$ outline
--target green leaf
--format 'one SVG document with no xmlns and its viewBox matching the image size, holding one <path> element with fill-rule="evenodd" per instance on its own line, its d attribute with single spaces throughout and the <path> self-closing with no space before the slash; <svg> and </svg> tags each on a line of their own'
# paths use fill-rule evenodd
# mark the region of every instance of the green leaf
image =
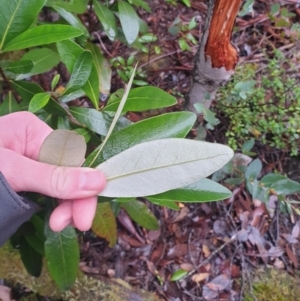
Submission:
<svg viewBox="0 0 300 301">
<path fill-rule="evenodd" d="M 206 202 L 217 201 L 225 199 L 231 197 L 231 191 L 219 184 L 211 180 L 204 178 L 197 182 L 188 185 L 182 188 L 167 191 L 163 193 L 152 195 L 146 198 L 168 201 L 167 200 L 182 202 L 189 202 L 193 203 L 198 202 Z"/>
<path fill-rule="evenodd" d="M 76 28 L 82 31 L 84 35 L 84 36 L 89 37 L 89 33 L 86 27 L 84 26 L 79 18 L 70 12 L 61 7 L 56 5 L 52 5 L 52 6 L 57 13 L 71 25 L 75 28 Z"/>
<path fill-rule="evenodd" d="M 108 7 L 103 4 L 99 3 L 99 1 L 95 0 L 93 0 L 93 1 L 95 12 L 98 18 L 102 25 L 104 30 L 108 37 L 113 42 L 117 35 L 117 28 L 116 21 L 115 17 L 113 13 Z"/>
<path fill-rule="evenodd" d="M 99 156 L 95 158 L 97 152 L 97 148 L 87 157 L 85 164 L 91 167 L 90 162 L 94 160 L 92 167 L 96 166 L 115 155 L 139 143 L 166 138 L 184 138 L 193 126 L 196 120 L 196 114 L 189 112 L 175 112 L 173 113 L 163 114 L 158 116 L 146 119 L 131 125 L 111 135 Z"/>
<path fill-rule="evenodd" d="M 104 189 L 99 195 L 110 197 L 139 197 L 161 193 L 172 189 L 176 189 L 188 185 L 206 177 L 226 164 L 233 157 L 233 151 L 227 146 L 214 143 L 209 143 L 185 139 L 171 138 L 145 142 L 134 146 L 111 158 L 97 167 L 100 170 L 106 175 L 107 183 Z"/>
<path fill-rule="evenodd" d="M 139 31 L 139 19 L 135 11 L 132 7 L 131 5 L 124 1 L 120 0 L 118 0 L 118 7 L 119 17 L 124 34 L 128 44 L 132 44 L 136 39 L 138 35 Z"/>
<path fill-rule="evenodd" d="M 31 276 L 38 277 L 40 276 L 42 269 L 42 255 L 37 252 L 36 251 L 26 240 L 23 234 L 20 238 L 19 244 L 20 248 L 21 259 L 26 269 Z"/>
<path fill-rule="evenodd" d="M 75 131 L 71 131 L 62 129 L 57 130 L 53 131 L 47 136 L 42 145 L 40 149 L 39 156 L 39 161 L 50 164 L 60 166 L 67 166 L 76 167 L 81 165 L 84 159 L 86 151 L 86 144 L 83 136 L 79 135 Z"/>
<path fill-rule="evenodd" d="M 15 62 L 9 64 L 6 66 L 2 67 L 3 70 L 6 70 L 16 74 L 18 74 L 22 73 L 29 72 L 31 71 L 34 65 L 35 64 L 31 61 L 33 60 L 23 60 Z"/>
<path fill-rule="evenodd" d="M 4 100 L 0 106 L 0 116 L 3 116 L 11 113 L 20 111 L 21 109 L 19 105 L 13 95 L 11 91 L 10 90 L 8 94 L 4 99 Z"/>
<path fill-rule="evenodd" d="M 132 111 L 136 111 L 138 112 L 142 111 L 167 107 L 177 104 L 176 98 L 172 96 L 166 92 L 156 87 L 149 86 L 147 87 L 143 87 L 135 88 L 130 91 L 125 105 L 122 112 Z M 108 103 L 104 110 L 107 111 L 115 111 L 119 104 L 119 99 L 116 98 L 113 103 Z"/>
<path fill-rule="evenodd" d="M 150 7 L 149 6 L 145 1 L 141 0 L 132 0 L 133 5 L 135 5 L 135 6 L 143 8 L 145 10 L 150 13 L 151 11 Z"/>
<path fill-rule="evenodd" d="M 30 27 L 35 19 L 39 12 L 45 4 L 46 0 L 9 0 L 9 2 L 1 0 L 0 7 L 0 53 L 5 45 L 21 33 Z"/>
<path fill-rule="evenodd" d="M 58 42 L 56 43 L 58 52 L 59 52 L 61 59 L 61 60 L 66 66 L 67 70 L 71 73 L 72 73 L 75 63 L 80 54 L 84 53 L 84 49 L 74 42 L 70 40 L 66 40 L 64 41 Z"/>
<path fill-rule="evenodd" d="M 86 45 L 87 50 L 91 51 L 93 58 L 93 60 L 97 70 L 99 78 L 99 88 L 101 93 L 107 96 L 110 92 L 111 86 L 111 81 L 112 71 L 109 62 L 105 59 L 103 55 L 99 49 L 95 44 L 91 43 L 87 43 L 87 47 Z"/>
<path fill-rule="evenodd" d="M 300 183 L 299 183 L 288 178 L 287 178 L 280 180 L 272 184 L 270 188 L 275 190 L 279 196 L 280 195 L 282 194 L 287 195 L 292 194 L 300 191 Z"/>
<path fill-rule="evenodd" d="M 92 136 L 92 132 L 90 130 L 83 128 L 78 128 L 73 131 L 75 131 L 79 134 L 83 136 L 85 140 L 86 143 L 88 143 Z"/>
<path fill-rule="evenodd" d="M 60 78 L 60 74 L 56 74 L 52 80 L 51 83 L 51 90 L 53 91 L 58 83 Z"/>
<path fill-rule="evenodd" d="M 23 102 L 24 102 L 29 105 L 30 100 L 37 94 L 45 91 L 38 85 L 35 83 L 24 81 L 12 81 L 13 88 L 15 89 L 22 98 L 21 107 Z"/>
<path fill-rule="evenodd" d="M 246 171 L 245 176 L 247 180 L 250 179 L 254 179 L 258 177 L 261 172 L 262 168 L 262 164 L 260 160 L 257 158 L 249 164 Z"/>
<path fill-rule="evenodd" d="M 242 151 L 243 153 L 248 152 L 250 152 L 253 147 L 254 147 L 255 141 L 254 139 L 251 139 L 247 141 L 242 145 Z"/>
<path fill-rule="evenodd" d="M 109 202 L 105 202 L 101 203 L 98 203 L 95 215 L 92 226 L 92 230 L 96 235 L 105 239 L 109 242 L 109 247 L 113 247 L 116 244 L 117 240 L 117 226 L 116 219 L 112 210 Z"/>
<path fill-rule="evenodd" d="M 83 90 L 89 98 L 94 106 L 98 111 L 99 107 L 99 79 L 97 70 L 95 65 L 92 61 L 92 66 L 89 78 L 88 79 L 84 86 L 82 88 Z"/>
<path fill-rule="evenodd" d="M 88 0 L 74 0 L 70 1 L 60 0 L 48 0 L 47 3 L 47 5 L 52 6 L 54 5 L 62 8 L 70 12 L 79 13 L 77 14 L 82 14 L 86 11 L 88 3 Z"/>
<path fill-rule="evenodd" d="M 105 135 L 107 134 L 109 126 L 110 126 L 110 120 L 106 117 L 105 113 L 100 112 L 94 109 L 90 109 L 81 107 L 70 107 L 69 110 L 72 115 L 82 124 L 86 125 L 87 128 L 91 130 L 100 135 L 106 136 Z"/>
<path fill-rule="evenodd" d="M 75 229 L 69 226 L 60 232 L 54 232 L 50 229 L 48 224 L 46 222 L 45 227 L 45 234 L 46 238 L 45 247 L 45 253 L 49 272 L 52 277 L 62 291 L 67 290 L 72 286 L 76 278 L 78 270 L 79 262 L 79 246 L 78 244 Z"/>
<path fill-rule="evenodd" d="M 15 50 L 28 48 L 36 46 L 48 44 L 68 39 L 76 37 L 82 35 L 82 31 L 78 29 L 68 25 L 42 25 L 37 27 L 32 28 L 22 33 L 5 45 L 3 52 Z"/>
<path fill-rule="evenodd" d="M 50 94 L 47 92 L 42 92 L 44 93 L 39 93 L 34 96 L 31 100 L 29 106 L 28 111 L 34 113 L 46 106 L 50 98 Z"/>
<path fill-rule="evenodd" d="M 76 61 L 69 81 L 64 92 L 64 94 L 68 94 L 77 90 L 84 86 L 88 79 L 91 73 L 92 67 L 92 56 L 90 52 L 88 51 L 83 51 L 79 56 Z"/>
<path fill-rule="evenodd" d="M 180 280 L 185 277 L 188 273 L 188 271 L 181 269 L 177 270 L 177 271 L 172 274 L 174 275 L 172 275 L 170 280 L 172 281 L 176 281 Z"/>
<path fill-rule="evenodd" d="M 266 175 L 261 179 L 261 183 L 268 187 L 270 187 L 274 184 L 273 183 L 283 180 L 286 180 L 287 178 L 286 176 L 279 174 L 274 173 L 270 173 Z"/>
<path fill-rule="evenodd" d="M 123 203 L 121 205 L 126 211 L 131 218 L 137 223 L 143 227 L 150 230 L 156 230 L 160 227 L 156 218 L 147 206 L 142 202 L 135 200 L 132 201 Z"/>
<path fill-rule="evenodd" d="M 175 210 L 179 210 L 179 206 L 176 203 L 176 202 L 168 200 L 156 199 L 152 199 L 151 197 L 147 197 L 147 200 L 152 203 L 156 205 L 162 206 Z"/>
<path fill-rule="evenodd" d="M 40 254 L 44 256 L 45 254 L 44 245 L 45 241 L 44 230 L 44 221 L 36 214 L 32 216 L 32 217 L 30 220 L 31 224 L 33 224 L 35 228 L 35 233 L 32 235 L 25 236 L 26 239 L 29 244 Z"/>
<path fill-rule="evenodd" d="M 25 53 L 26 54 L 22 57 L 21 61 L 29 60 L 33 62 L 33 68 L 30 70 L 26 72 L 19 72 L 19 74 L 16 78 L 16 80 L 20 80 L 29 77 L 33 75 L 40 74 L 50 70 L 60 62 L 60 58 L 58 54 L 52 50 L 48 48 L 39 48 L 37 49 L 33 49 Z"/>
</svg>

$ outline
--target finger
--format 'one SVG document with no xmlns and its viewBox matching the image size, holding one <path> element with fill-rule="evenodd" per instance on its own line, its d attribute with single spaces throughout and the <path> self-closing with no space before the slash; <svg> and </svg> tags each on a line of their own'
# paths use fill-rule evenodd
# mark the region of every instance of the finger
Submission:
<svg viewBox="0 0 300 301">
<path fill-rule="evenodd" d="M 73 201 L 69 200 L 66 200 L 57 206 L 52 213 L 50 217 L 49 224 L 51 229 L 55 232 L 59 232 L 63 230 L 65 228 L 72 223 L 72 215 Z"/>
<path fill-rule="evenodd" d="M 73 222 L 76 228 L 77 228 L 81 231 L 86 231 L 90 229 L 95 215 L 97 204 L 97 197 L 95 196 L 96 197 L 92 197 L 84 199 L 78 199 L 73 201 Z"/>
<path fill-rule="evenodd" d="M 0 147 L 0 158 L 5 158 L 5 160 L 0 160 L 0 170 L 14 191 L 29 191 L 41 193 L 53 197 L 61 199 L 76 199 L 85 198 L 97 195 L 103 188 L 105 184 L 105 177 L 100 171 L 88 168 L 64 167 L 59 167 L 52 165 L 35 161 L 25 157 L 10 150 L 6 149 Z"/>
<path fill-rule="evenodd" d="M 10 149 L 16 152 L 32 159 L 37 160 L 38 158 L 40 148 L 42 144 L 45 139 L 53 130 L 45 123 L 32 113 L 26 112 L 17 112 L 0 117 L 0 145 L 1 147 Z"/>
</svg>

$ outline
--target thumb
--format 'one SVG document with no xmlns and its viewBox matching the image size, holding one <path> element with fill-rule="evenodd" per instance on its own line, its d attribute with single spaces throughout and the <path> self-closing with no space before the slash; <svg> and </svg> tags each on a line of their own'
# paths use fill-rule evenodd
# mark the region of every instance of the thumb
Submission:
<svg viewBox="0 0 300 301">
<path fill-rule="evenodd" d="M 60 167 L 35 161 L 21 155 L 13 151 L 6 149 L 0 147 L 0 158 L 6 158 L 0 161 L 0 170 L 4 175 L 11 187 L 16 191 L 29 191 L 41 193 L 53 197 L 61 199 L 73 199 L 84 198 L 97 195 L 102 190 L 106 183 L 104 175 L 97 170 L 88 168 Z"/>
</svg>

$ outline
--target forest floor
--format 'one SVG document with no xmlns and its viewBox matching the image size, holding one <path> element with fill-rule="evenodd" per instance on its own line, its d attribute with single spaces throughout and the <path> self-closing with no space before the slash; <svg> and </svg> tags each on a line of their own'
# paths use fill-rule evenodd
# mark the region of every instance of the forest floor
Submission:
<svg viewBox="0 0 300 301">
<path fill-rule="evenodd" d="M 124 211 L 118 217 L 118 242 L 113 248 L 109 248 L 106 241 L 89 232 L 80 236 L 81 244 L 81 270 L 87 274 L 96 277 L 112 277 L 121 278 L 133 286 L 156 293 L 162 300 L 177 301 L 204 300 L 274 300 L 300 300 L 300 294 L 294 299 L 285 294 L 284 289 L 275 290 L 278 285 L 277 279 L 264 284 L 263 290 L 268 291 L 270 298 L 258 297 L 260 287 L 255 287 L 256 276 L 269 268 L 287 272 L 296 278 L 299 274 L 300 254 L 300 217 L 293 213 L 282 213 L 277 202 L 273 212 L 268 211 L 264 203 L 251 197 L 244 184 L 227 186 L 234 192 L 231 198 L 220 202 L 196 204 L 181 204 L 179 212 L 145 202 L 160 222 L 160 230 L 149 231 L 132 222 Z M 204 27 L 207 8 L 204 0 L 191 0 L 191 9 L 175 0 L 152 0 L 148 2 L 152 10 L 151 14 L 139 9 L 138 14 L 147 24 L 150 31 L 158 37 L 157 42 L 146 44 L 149 49 L 149 54 L 141 54 L 118 41 L 112 43 L 104 38 L 100 42 L 95 38 L 107 58 L 121 56 L 126 59 L 131 55 L 138 56 L 140 63 L 139 68 L 145 73 L 147 82 L 172 94 L 177 98 L 178 104 L 167 111 L 181 111 L 184 97 L 189 88 L 197 46 L 186 37 L 189 32 L 197 42 L 201 39 L 201 33 Z M 294 37 L 289 25 L 300 21 L 300 0 L 280 0 L 280 12 L 271 13 L 276 1 L 270 0 L 254 0 L 253 11 L 237 18 L 233 34 L 232 41 L 240 53 L 240 65 L 251 62 L 256 64 L 258 68 L 264 68 L 266 57 L 272 57 L 274 49 L 280 49 L 284 55 L 289 56 L 292 51 L 300 53 L 299 43 Z M 256 155 L 265 163 L 261 176 L 273 169 L 288 174 L 290 156 L 285 152 L 266 150 L 258 140 L 256 147 Z M 228 120 L 219 114 L 220 124 L 213 130 L 208 131 L 207 140 L 226 143 L 225 132 Z M 123 87 L 124 83 L 113 69 L 112 92 Z M 129 113 L 128 118 L 136 122 L 154 112 L 146 113 Z M 194 16 L 197 20 L 197 28 L 186 32 L 180 25 L 187 26 Z M 184 270 L 189 273 L 184 277 L 177 275 L 180 281 L 171 281 L 171 277 L 177 270 Z M 182 51 L 177 41 L 182 37 L 190 47 L 189 51 Z M 281 27 L 275 24 L 281 19 L 289 24 Z M 197 128 L 190 133 L 191 137 L 197 138 Z M 212 107 L 216 107 L 217 98 Z M 282 14 L 283 8 L 288 13 Z M 287 290 L 294 290 L 293 285 Z M 154 54 L 158 48 L 160 53 Z M 269 273 L 267 278 L 272 279 Z M 176 24 L 175 20 L 181 21 Z M 299 73 L 294 76 L 300 77 Z"/>
</svg>

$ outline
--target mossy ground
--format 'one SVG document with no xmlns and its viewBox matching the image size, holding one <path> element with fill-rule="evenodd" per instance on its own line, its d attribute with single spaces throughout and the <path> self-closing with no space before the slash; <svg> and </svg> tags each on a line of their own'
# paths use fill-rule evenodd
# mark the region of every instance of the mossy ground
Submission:
<svg viewBox="0 0 300 301">
<path fill-rule="evenodd" d="M 300 279 L 298 279 L 281 270 L 272 269 L 268 269 L 264 271 L 256 271 L 254 276 L 252 280 L 252 294 L 248 292 L 251 290 L 249 284 L 247 288 L 248 293 L 245 294 L 244 301 L 255 301 L 253 300 L 262 301 L 300 301 Z"/>
</svg>

